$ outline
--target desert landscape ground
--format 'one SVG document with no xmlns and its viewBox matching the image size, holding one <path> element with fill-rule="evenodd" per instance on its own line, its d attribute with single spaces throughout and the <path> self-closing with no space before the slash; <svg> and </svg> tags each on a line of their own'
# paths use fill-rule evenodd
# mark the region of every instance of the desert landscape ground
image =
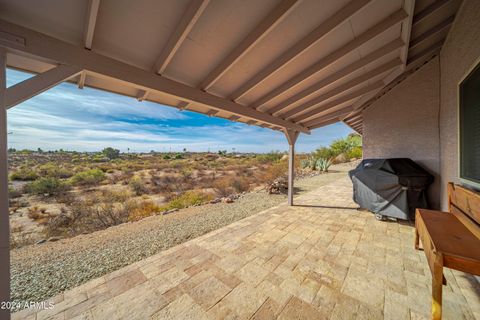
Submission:
<svg viewBox="0 0 480 320">
<path fill-rule="evenodd" d="M 181 243 L 284 202 L 286 190 L 287 155 L 278 151 L 262 154 L 230 153 L 223 151 L 215 153 L 197 153 L 185 151 L 174 153 L 121 153 L 111 147 L 100 152 L 88 153 L 84 152 L 9 150 L 10 181 L 10 206 L 12 274 L 12 301 L 41 301 L 65 290 Z M 362 156 L 359 136 L 351 135 L 313 153 L 296 155 L 296 193 L 301 194 L 339 178 Z"/>
</svg>

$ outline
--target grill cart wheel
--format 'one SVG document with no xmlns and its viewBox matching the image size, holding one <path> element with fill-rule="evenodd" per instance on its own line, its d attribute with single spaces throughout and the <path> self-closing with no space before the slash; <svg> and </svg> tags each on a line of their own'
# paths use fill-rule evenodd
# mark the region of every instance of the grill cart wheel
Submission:
<svg viewBox="0 0 480 320">
<path fill-rule="evenodd" d="M 375 217 L 378 221 L 382 221 L 386 219 L 385 218 L 382 214 L 378 213 L 375 213 Z"/>
</svg>

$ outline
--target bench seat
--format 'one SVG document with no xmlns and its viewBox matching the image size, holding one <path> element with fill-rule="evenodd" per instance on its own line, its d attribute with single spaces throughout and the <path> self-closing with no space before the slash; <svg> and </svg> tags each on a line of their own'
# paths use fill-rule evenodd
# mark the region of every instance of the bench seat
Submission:
<svg viewBox="0 0 480 320">
<path fill-rule="evenodd" d="M 433 251 L 442 254 L 443 258 L 443 266 L 453 268 L 463 272 L 474 273 L 474 271 L 480 269 L 480 239 L 472 232 L 454 215 L 448 212 L 444 212 L 424 209 L 418 209 L 416 219 L 417 223 L 422 223 L 425 229 L 431 242 Z M 458 264 L 459 259 L 468 263 Z"/>
<path fill-rule="evenodd" d="M 415 232 L 415 248 L 420 250 L 420 241 L 423 247 L 432 276 L 432 306 L 431 311 L 432 319 L 439 320 L 442 316 L 442 284 L 447 284 L 442 270 L 445 267 L 480 276 L 480 194 L 464 187 L 449 182 L 448 186 L 449 202 L 449 212 L 438 211 L 423 209 L 416 209 Z"/>
</svg>

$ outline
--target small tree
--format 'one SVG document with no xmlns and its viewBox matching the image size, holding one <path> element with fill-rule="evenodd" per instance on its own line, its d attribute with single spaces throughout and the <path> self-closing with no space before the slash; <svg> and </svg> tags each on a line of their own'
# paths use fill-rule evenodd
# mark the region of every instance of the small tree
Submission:
<svg viewBox="0 0 480 320">
<path fill-rule="evenodd" d="M 106 157 L 111 160 L 114 159 L 118 158 L 120 154 L 120 152 L 118 149 L 110 148 L 112 147 L 108 147 L 102 150 L 102 154 Z"/>
</svg>

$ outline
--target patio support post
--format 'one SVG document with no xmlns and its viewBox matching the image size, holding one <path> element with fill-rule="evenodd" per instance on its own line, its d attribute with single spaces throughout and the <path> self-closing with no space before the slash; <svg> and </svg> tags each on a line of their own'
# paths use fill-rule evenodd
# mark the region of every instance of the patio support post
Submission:
<svg viewBox="0 0 480 320">
<path fill-rule="evenodd" d="M 10 254 L 9 241 L 10 237 L 9 222 L 8 186 L 7 143 L 7 124 L 6 91 L 6 50 L 0 46 L 0 303 L 10 301 Z M 0 308 L 0 319 L 10 319 L 10 310 Z"/>
<path fill-rule="evenodd" d="M 295 153 L 294 146 L 300 132 L 285 129 L 284 131 L 288 141 L 289 145 L 288 168 L 288 204 L 289 206 L 293 206 L 293 202 L 294 174 L 294 159 Z"/>
</svg>

